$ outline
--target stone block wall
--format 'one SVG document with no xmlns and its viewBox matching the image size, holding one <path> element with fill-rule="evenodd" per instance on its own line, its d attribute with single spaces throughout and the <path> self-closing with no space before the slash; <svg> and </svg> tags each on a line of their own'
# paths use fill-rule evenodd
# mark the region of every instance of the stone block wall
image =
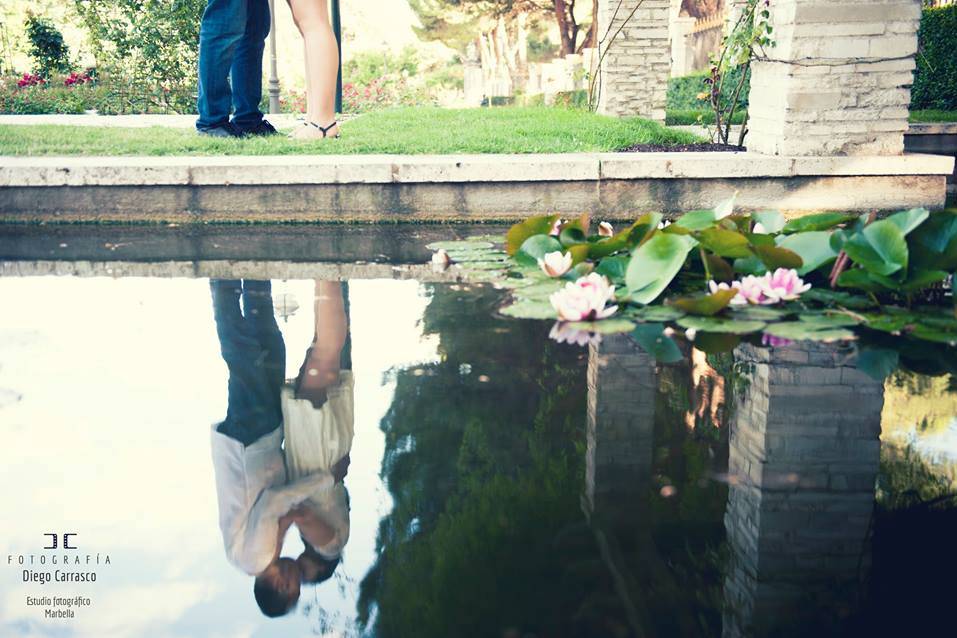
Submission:
<svg viewBox="0 0 957 638">
<path fill-rule="evenodd" d="M 640 116 L 663 122 L 665 118 L 667 86 L 671 64 L 669 22 L 674 0 L 599 0 L 599 38 L 609 33 L 601 48 L 604 55 L 600 68 L 598 109 L 601 113 L 617 116 Z M 621 31 L 614 40 L 611 39 L 621 26 Z"/>
<path fill-rule="evenodd" d="M 903 153 L 903 135 L 908 127 L 909 104 L 921 9 L 921 0 L 774 0 L 770 6 L 775 46 L 766 50 L 768 60 L 753 63 L 749 111 L 751 120 L 747 146 L 750 151 L 780 155 L 895 155 Z"/>
<path fill-rule="evenodd" d="M 655 359 L 647 354 L 627 335 L 613 335 L 605 338 L 601 344 L 590 346 L 587 377 L 586 483 L 585 490 L 585 503 L 589 513 L 625 509 L 649 482 L 653 455 L 653 435 L 657 379 Z"/>
<path fill-rule="evenodd" d="M 725 522 L 731 557 L 725 584 L 726 607 L 724 636 L 743 636 L 773 631 L 773 625 L 804 614 L 814 617 L 818 595 L 825 606 L 840 606 L 858 590 L 861 570 L 869 564 L 866 541 L 874 500 L 875 482 L 879 466 L 880 426 L 884 386 L 854 368 L 852 352 L 824 344 L 795 344 L 769 351 L 741 345 L 734 353 L 738 364 L 751 369 L 750 382 L 738 402 L 732 422 L 729 459 L 730 490 Z"/>
</svg>

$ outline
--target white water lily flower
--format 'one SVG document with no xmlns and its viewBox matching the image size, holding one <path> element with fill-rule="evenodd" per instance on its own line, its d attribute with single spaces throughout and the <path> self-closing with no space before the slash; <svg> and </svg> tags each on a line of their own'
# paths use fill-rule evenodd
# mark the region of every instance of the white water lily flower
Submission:
<svg viewBox="0 0 957 638">
<path fill-rule="evenodd" d="M 666 220 L 659 222 L 657 228 L 660 230 L 664 230 L 662 229 L 666 228 L 671 225 L 672 222 L 669 220 Z"/>
<path fill-rule="evenodd" d="M 593 321 L 607 318 L 616 312 L 618 305 L 606 306 L 607 302 L 613 300 L 615 287 L 611 285 L 605 277 L 597 273 L 592 273 L 567 284 L 564 288 L 550 295 L 550 302 L 557 312 L 560 321 Z"/>
<path fill-rule="evenodd" d="M 604 221 L 599 223 L 598 228 L 598 232 L 599 236 L 604 237 L 612 237 L 614 234 L 614 230 L 613 226 L 609 223 Z"/>
<path fill-rule="evenodd" d="M 558 236 L 560 233 L 561 226 L 567 222 L 559 217 L 553 224 L 549 232 L 549 235 L 554 236 Z"/>
<path fill-rule="evenodd" d="M 546 253 L 543 258 L 538 259 L 538 263 L 541 269 L 550 277 L 556 278 L 560 277 L 569 271 L 572 267 L 573 259 L 571 253 L 564 253 L 560 251 L 553 251 L 555 252 Z"/>
<path fill-rule="evenodd" d="M 755 234 L 769 234 L 765 227 L 761 222 L 756 222 L 753 227 L 752 232 Z"/>
<path fill-rule="evenodd" d="M 431 262 L 435 270 L 436 269 L 440 269 L 444 270 L 451 262 L 450 256 L 445 249 L 439 249 L 432 255 Z"/>
<path fill-rule="evenodd" d="M 579 329 L 572 327 L 569 323 L 558 321 L 553 326 L 548 337 L 559 343 L 566 343 L 580 346 L 597 345 L 601 343 L 602 339 L 601 334 Z"/>
</svg>

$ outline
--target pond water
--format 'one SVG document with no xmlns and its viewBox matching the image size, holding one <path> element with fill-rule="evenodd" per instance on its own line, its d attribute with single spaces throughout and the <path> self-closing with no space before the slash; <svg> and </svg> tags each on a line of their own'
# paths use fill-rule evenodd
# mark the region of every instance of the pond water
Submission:
<svg viewBox="0 0 957 638">
<path fill-rule="evenodd" d="M 683 356 L 677 363 L 659 364 L 627 334 L 582 347 L 550 341 L 550 324 L 497 316 L 504 294 L 490 286 L 356 278 L 343 284 L 305 279 L 264 281 L 196 278 L 0 277 L 0 405 L 3 562 L 0 566 L 0 636 L 608 636 L 897 635 L 949 622 L 957 531 L 957 379 L 899 370 L 881 383 L 855 369 L 852 346 L 796 343 L 773 349 L 742 345 L 728 353 L 707 355 L 678 340 Z M 290 465 L 347 453 L 351 463 L 321 466 L 341 480 L 314 500 L 318 538 L 334 538 L 327 581 L 302 585 L 297 607 L 281 618 L 263 617 L 253 596 L 253 578 L 232 563 L 220 524 L 222 500 L 243 493 L 234 473 L 216 471 L 213 457 L 228 447 L 210 429 L 265 442 L 283 416 L 299 433 L 340 431 L 271 451 Z M 297 520 L 282 537 L 281 556 L 311 557 L 324 540 L 305 545 Z M 225 534 L 233 540 L 255 526 L 241 514 L 243 531 Z M 44 618 L 49 608 L 73 617 Z M 280 524 L 264 515 L 258 525 Z"/>
</svg>

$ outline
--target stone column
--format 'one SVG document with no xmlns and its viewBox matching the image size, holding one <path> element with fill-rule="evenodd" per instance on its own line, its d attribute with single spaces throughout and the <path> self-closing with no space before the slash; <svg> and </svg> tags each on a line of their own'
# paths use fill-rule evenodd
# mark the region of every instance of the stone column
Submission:
<svg viewBox="0 0 957 638">
<path fill-rule="evenodd" d="M 742 345 L 734 351 L 738 367 L 752 369 L 732 420 L 729 461 L 730 489 L 725 521 L 731 557 L 725 583 L 724 636 L 775 635 L 775 628 L 794 628 L 789 623 L 818 616 L 823 607 L 832 609 L 851 604 L 859 589 L 862 572 L 869 564 L 866 541 L 874 504 L 875 483 L 879 465 L 880 423 L 884 386 L 854 368 L 847 352 L 825 344 L 796 344 L 768 351 Z"/>
<path fill-rule="evenodd" d="M 647 354 L 627 335 L 606 336 L 600 345 L 590 345 L 587 379 L 586 479 L 583 506 L 589 518 L 596 513 L 612 518 L 627 514 L 637 507 L 638 496 L 649 487 L 652 460 L 656 381 L 656 360 Z"/>
<path fill-rule="evenodd" d="M 774 0 L 770 6 L 775 46 L 766 50 L 769 59 L 753 64 L 750 95 L 750 132 L 746 143 L 749 151 L 779 155 L 895 155 L 903 153 L 903 134 L 907 130 L 911 86 L 921 10 L 921 0 Z"/>
<path fill-rule="evenodd" d="M 669 36 L 669 18 L 673 0 L 599 0 L 599 39 L 605 38 L 600 44 L 604 56 L 602 61 L 596 90 L 600 91 L 598 109 L 601 113 L 618 116 L 640 116 L 663 122 L 665 118 L 667 84 L 671 63 L 671 54 Z"/>
</svg>

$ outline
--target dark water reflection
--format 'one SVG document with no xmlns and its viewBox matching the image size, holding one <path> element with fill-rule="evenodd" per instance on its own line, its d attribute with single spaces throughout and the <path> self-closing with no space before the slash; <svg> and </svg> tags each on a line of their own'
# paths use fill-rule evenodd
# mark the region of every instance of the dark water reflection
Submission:
<svg viewBox="0 0 957 638">
<path fill-rule="evenodd" d="M 957 538 L 950 444 L 956 415 L 953 381 L 899 372 L 884 384 L 856 371 L 853 348 L 801 343 L 768 350 L 741 344 L 731 353 L 708 355 L 682 344 L 686 357 L 679 364 L 659 365 L 626 335 L 581 349 L 548 341 L 549 326 L 495 316 L 501 293 L 484 287 L 369 281 L 340 284 L 276 281 L 249 285 L 261 295 L 241 312 L 267 326 L 287 355 L 285 363 L 268 355 L 233 357 L 222 311 L 217 340 L 208 281 L 0 280 L 11 312 L 0 318 L 0 417 L 12 443 L 0 452 L 8 522 L 7 554 L 41 554 L 34 537 L 51 525 L 73 524 L 114 562 L 95 584 L 53 584 L 45 589 L 20 580 L 20 568 L 5 564 L 0 572 L 0 635 L 801 636 L 911 634 L 946 629 Z M 311 470 L 332 476 L 318 488 L 347 493 L 341 562 L 318 584 L 301 581 L 299 604 L 287 617 L 264 619 L 253 597 L 253 572 L 245 563 L 232 567 L 217 522 L 222 522 L 222 477 L 213 475 L 207 425 L 224 421 L 233 424 L 220 430 L 253 446 L 284 420 L 281 391 L 320 410 L 339 382 L 309 388 L 310 370 L 325 379 L 328 365 L 355 373 L 347 394 L 356 407 L 349 447 L 338 446 Z M 275 548 L 305 575 L 310 547 L 322 545 L 325 525 L 342 540 L 343 521 L 325 510 L 317 524 L 294 497 L 273 518 L 251 517 L 277 530 Z M 44 620 L 22 598 L 35 593 L 90 595 L 98 605 L 74 620 Z M 88 302 L 74 327 L 47 319 L 63 295 Z M 274 381 L 260 401 L 248 401 L 270 365 Z M 321 307 L 342 292 L 344 315 L 327 314 Z M 72 393 L 69 378 L 56 370 L 86 370 L 86 377 Z M 76 489 L 69 496 L 54 490 L 76 471 Z M 276 490 L 290 489 L 287 471 L 270 478 Z M 104 411 L 103 396 L 132 395 Z M 303 543 L 301 527 L 323 537 L 311 545 Z M 289 438 L 272 458 L 289 462 Z M 148 344 L 136 356 L 127 351 L 147 334 Z M 913 423 L 908 439 L 889 436 Z M 247 506 L 229 520 L 251 520 Z M 347 452 L 352 462 L 345 471 L 338 457 Z M 55 409 L 50 403 L 66 399 L 70 409 Z M 90 463 L 110 482 L 99 483 Z"/>
</svg>

